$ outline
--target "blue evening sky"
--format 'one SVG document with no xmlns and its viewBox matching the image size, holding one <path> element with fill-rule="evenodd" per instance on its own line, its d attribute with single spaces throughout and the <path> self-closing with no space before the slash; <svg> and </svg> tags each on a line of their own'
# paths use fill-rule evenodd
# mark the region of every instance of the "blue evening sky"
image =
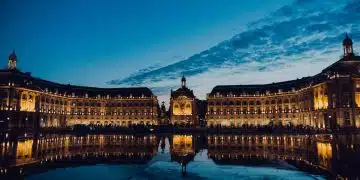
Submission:
<svg viewBox="0 0 360 180">
<path fill-rule="evenodd" d="M 19 66 L 22 71 L 29 71 L 38 77 L 58 82 L 94 86 L 105 86 L 106 81 L 127 76 L 137 70 L 157 63 L 166 64 L 183 59 L 208 48 L 240 32 L 246 23 L 262 18 L 267 14 L 293 1 L 289 0 L 253 0 L 249 1 L 235 0 L 117 0 L 0 0 L 0 50 L 1 66 L 7 66 L 7 58 L 12 49 L 16 50 L 19 60 Z"/>
</svg>

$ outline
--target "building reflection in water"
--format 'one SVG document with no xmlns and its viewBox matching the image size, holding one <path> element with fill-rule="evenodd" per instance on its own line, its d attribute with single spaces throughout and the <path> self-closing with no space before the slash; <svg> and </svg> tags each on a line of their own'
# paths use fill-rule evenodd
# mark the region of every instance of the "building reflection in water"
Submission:
<svg viewBox="0 0 360 180">
<path fill-rule="evenodd" d="M 1 161 L 1 173 L 6 173 L 10 170 L 14 170 L 21 171 L 29 174 L 39 170 L 45 171 L 52 168 L 87 164 L 106 163 L 122 163 L 145 164 L 151 160 L 156 155 L 158 142 L 156 136 L 152 135 L 143 136 L 121 135 L 93 135 L 83 136 L 53 135 L 55 136 L 40 137 L 40 138 L 21 140 L 14 142 L 9 142 L 1 143 L 0 147 Z M 26 172 L 22 170 L 26 168 Z"/>
<path fill-rule="evenodd" d="M 263 136 L 221 135 L 208 136 L 207 144 L 208 154 L 209 158 L 213 159 L 216 164 L 234 164 L 249 165 L 269 163 L 287 165 L 294 165 L 301 170 L 321 173 L 325 173 L 330 176 L 349 178 L 351 179 L 359 177 L 358 167 L 360 167 L 360 135 L 339 135 L 335 136 L 331 135 L 316 135 L 312 136 L 306 135 Z"/>
<path fill-rule="evenodd" d="M 290 167 L 294 166 L 306 172 L 318 173 L 330 172 L 329 175 L 333 177 L 337 176 L 354 179 L 359 176 L 358 167 L 360 167 L 360 135 L 285 135 L 281 136 L 267 135 L 210 135 L 206 137 L 195 135 L 170 135 L 168 144 L 165 140 L 165 136 L 159 137 L 152 135 L 143 136 L 121 135 L 93 135 L 84 136 L 54 135 L 39 138 L 20 140 L 13 142 L 4 142 L 0 144 L 0 168 L 2 174 L 10 173 L 10 171 L 19 171 L 24 175 L 35 173 L 58 167 L 63 167 L 86 164 L 107 163 L 151 164 L 150 161 L 156 161 L 158 146 L 162 149 L 162 155 L 166 146 L 169 149 L 171 160 L 180 163 L 184 175 L 186 172 L 186 165 L 191 162 L 201 149 L 208 149 L 208 158 L 216 163 L 214 165 L 264 165 L 269 164 Z"/>
<path fill-rule="evenodd" d="M 191 161 L 193 161 L 197 151 L 195 148 L 195 136 L 191 135 L 172 135 L 171 141 L 170 142 L 170 146 L 171 160 L 180 163 L 182 169 L 182 173 L 185 174 L 186 172 L 186 165 Z"/>
</svg>

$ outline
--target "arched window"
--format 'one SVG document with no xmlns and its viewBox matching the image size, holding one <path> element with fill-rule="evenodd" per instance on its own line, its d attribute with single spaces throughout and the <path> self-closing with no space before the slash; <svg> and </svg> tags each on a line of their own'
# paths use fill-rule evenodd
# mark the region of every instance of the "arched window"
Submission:
<svg viewBox="0 0 360 180">
<path fill-rule="evenodd" d="M 261 114 L 261 109 L 259 108 L 257 108 L 257 114 Z"/>
<path fill-rule="evenodd" d="M 254 114 L 255 112 L 254 107 L 250 107 L 250 114 Z"/>
<path fill-rule="evenodd" d="M 295 103 L 295 98 L 292 98 L 291 101 L 291 103 Z"/>
<path fill-rule="evenodd" d="M 287 104 L 285 107 L 285 112 L 288 113 L 290 112 L 289 106 Z"/>
<path fill-rule="evenodd" d="M 248 108 L 244 107 L 242 113 L 245 114 L 247 113 L 247 109 Z"/>
<path fill-rule="evenodd" d="M 275 106 L 273 106 L 271 111 L 273 111 L 270 113 L 274 113 L 272 114 L 276 113 L 276 109 Z"/>
</svg>

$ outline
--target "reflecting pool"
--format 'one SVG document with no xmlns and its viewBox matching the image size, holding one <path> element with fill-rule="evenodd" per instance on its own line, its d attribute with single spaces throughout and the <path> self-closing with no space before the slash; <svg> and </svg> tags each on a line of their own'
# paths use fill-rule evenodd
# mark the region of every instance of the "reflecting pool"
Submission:
<svg viewBox="0 0 360 180">
<path fill-rule="evenodd" d="M 3 142 L 0 145 L 0 162 L 1 176 L 14 179 L 16 178 L 33 180 L 44 179 L 117 179 L 246 179 L 327 179 L 344 178 L 355 179 L 360 177 L 360 135 L 210 135 L 186 134 L 170 134 L 166 135 L 89 135 L 85 136 L 63 135 L 49 135 Z"/>
</svg>

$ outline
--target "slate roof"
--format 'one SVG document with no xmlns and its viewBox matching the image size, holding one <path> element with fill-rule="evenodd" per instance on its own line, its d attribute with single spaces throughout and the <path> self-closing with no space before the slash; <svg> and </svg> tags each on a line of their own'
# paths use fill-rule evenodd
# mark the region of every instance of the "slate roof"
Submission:
<svg viewBox="0 0 360 180">
<path fill-rule="evenodd" d="M 195 96 L 192 90 L 191 90 L 186 87 L 181 87 L 179 88 L 175 91 L 171 91 L 171 97 L 174 98 L 181 96 L 187 96 L 185 97 L 195 98 Z"/>
<path fill-rule="evenodd" d="M 320 73 L 313 76 L 304 77 L 300 79 L 293 80 L 273 83 L 267 84 L 241 85 L 223 85 L 215 86 L 209 95 L 215 95 L 219 93 L 226 96 L 231 93 L 234 95 L 251 94 L 265 94 L 267 91 L 271 93 L 278 93 L 280 88 L 284 92 L 288 92 L 293 90 L 293 89 L 297 90 L 311 85 L 320 83 L 328 80 L 328 74 L 335 73 L 342 75 L 350 75 L 353 77 L 360 77 L 360 57 L 353 54 L 346 59 L 342 58 L 338 61 L 334 63 L 326 68 Z"/>
<path fill-rule="evenodd" d="M 149 88 L 145 87 L 140 87 L 118 88 L 108 88 L 90 87 L 56 83 L 31 76 L 31 73 L 24 73 L 18 70 L 12 70 L 4 69 L 0 71 L 0 85 L 8 85 L 9 81 L 13 82 L 17 86 L 18 86 L 35 90 L 44 91 L 48 88 L 48 91 L 53 93 L 57 91 L 58 93 L 62 94 L 67 93 L 65 94 L 70 94 L 75 93 L 75 96 L 85 96 L 85 94 L 88 94 L 88 97 L 95 97 L 98 95 L 105 96 L 109 95 L 112 97 L 116 97 L 119 95 L 122 97 L 129 97 L 131 93 L 132 97 L 139 97 L 143 96 L 148 97 L 154 96 L 152 92 Z"/>
<path fill-rule="evenodd" d="M 260 93 L 258 94 L 266 93 L 266 91 L 269 91 L 270 93 L 274 93 L 279 91 L 280 88 L 283 92 L 290 91 L 294 88 L 297 89 L 302 88 L 308 86 L 310 82 L 311 84 L 312 77 L 304 77 L 304 78 L 288 81 L 274 83 L 268 84 L 243 85 L 222 85 L 214 87 L 210 94 L 211 95 L 216 95 L 216 93 L 221 93 L 219 94 L 226 95 L 230 93 L 230 92 L 235 95 L 240 95 L 245 93 L 249 94 L 253 94 Z"/>
</svg>

